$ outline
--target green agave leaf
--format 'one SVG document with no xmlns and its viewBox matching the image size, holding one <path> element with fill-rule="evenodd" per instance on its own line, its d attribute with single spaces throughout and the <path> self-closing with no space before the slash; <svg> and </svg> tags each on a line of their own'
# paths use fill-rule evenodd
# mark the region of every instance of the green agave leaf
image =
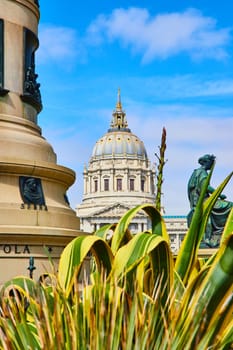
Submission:
<svg viewBox="0 0 233 350">
<path fill-rule="evenodd" d="M 166 241 L 160 236 L 155 236 L 148 233 L 139 233 L 134 236 L 130 242 L 120 248 L 119 249 L 116 254 L 113 262 L 111 274 L 115 277 L 119 277 L 119 276 L 123 277 L 123 275 L 128 273 L 132 269 L 155 248 L 160 244 Z"/>
<path fill-rule="evenodd" d="M 176 262 L 175 268 L 184 282 L 186 284 L 191 271 L 196 262 L 199 247 L 202 239 L 204 235 L 208 219 L 212 209 L 216 201 L 231 178 L 233 174 L 233 172 L 229 174 L 226 178 L 211 195 L 209 198 L 204 201 L 205 194 L 207 190 L 214 167 L 213 166 L 205 182 L 196 208 L 193 217 L 190 227 L 181 246 Z"/>
<path fill-rule="evenodd" d="M 217 311 L 221 309 L 226 297 L 227 297 L 230 288 L 232 288 L 233 282 L 233 233 L 228 238 L 222 245 L 219 250 L 215 260 L 205 277 L 200 284 L 198 289 L 194 291 L 193 299 L 190 308 L 190 317 L 193 317 L 194 314 L 197 318 L 199 314 L 200 316 L 205 317 L 206 322 L 205 324 L 206 328 L 211 321 L 212 321 L 215 316 Z M 202 315 L 205 313 L 205 316 Z"/>
<path fill-rule="evenodd" d="M 148 233 L 139 233 L 133 237 L 131 241 L 124 246 L 119 249 L 115 256 L 112 268 L 111 277 L 114 281 L 116 277 L 119 280 L 126 276 L 130 277 L 130 273 L 138 266 L 143 259 L 147 258 L 148 254 L 150 257 L 152 270 L 153 272 L 154 286 L 156 283 L 156 279 L 161 278 L 161 282 L 163 287 L 163 297 L 164 305 L 168 298 L 171 288 L 173 284 L 173 261 L 171 252 L 169 246 L 168 242 L 162 237 L 158 235 L 152 235 Z M 142 276 L 137 276 L 140 282 Z"/>
<path fill-rule="evenodd" d="M 27 313 L 23 307 L 21 308 L 17 302 L 12 300 L 11 299 L 12 303 L 5 299 L 6 304 L 1 311 L 0 320 L 1 333 L 0 342 L 0 349 L 35 349 L 41 349 L 41 345 L 39 341 L 37 330 L 35 324 L 28 321 Z M 31 304 L 32 302 L 31 297 L 29 299 Z M 6 315 L 5 313 L 6 309 L 8 311 Z M 22 293 L 22 290 L 19 291 Z M 36 304 L 34 301 L 34 305 Z"/>
<path fill-rule="evenodd" d="M 33 323 L 29 322 L 27 323 L 29 330 L 30 334 L 32 335 L 34 344 L 32 348 L 35 350 L 37 349 L 41 349 L 41 345 L 40 344 L 38 335 L 36 325 Z"/>
<path fill-rule="evenodd" d="M 0 296 L 1 298 L 5 296 L 8 296 L 10 290 L 15 290 L 19 291 L 19 293 L 25 296 L 30 295 L 34 295 L 36 286 L 36 282 L 34 280 L 24 276 L 18 276 L 10 280 L 5 283 L 4 284 L 1 289 Z"/>
<path fill-rule="evenodd" d="M 156 279 L 160 279 L 162 287 L 163 292 L 161 300 L 165 310 L 165 305 L 169 306 L 168 304 L 174 284 L 174 274 L 173 272 L 174 268 L 173 259 L 169 243 L 165 240 L 160 243 L 157 248 L 154 244 L 150 245 L 151 258 L 151 262 L 154 278 L 154 284 L 156 281 Z"/>
<path fill-rule="evenodd" d="M 102 276 L 98 272 L 95 277 L 95 283 L 84 287 L 82 295 L 83 307 L 83 315 L 85 318 L 85 323 L 98 340 L 96 340 L 96 344 L 93 344 L 92 349 L 103 349 L 104 345 L 110 349 L 118 349 L 120 345 L 122 325 L 122 319 L 124 315 L 125 307 L 123 300 L 126 298 L 124 288 L 120 288 L 116 283 L 111 284 L 106 281 L 106 276 Z M 97 345 L 99 339 L 99 345 Z"/>
<path fill-rule="evenodd" d="M 232 208 L 229 214 L 227 221 L 225 225 L 224 230 L 222 235 L 220 245 L 232 232 L 233 234 L 233 208 Z"/>
<path fill-rule="evenodd" d="M 62 253 L 60 258 L 58 272 L 58 279 L 62 288 L 63 288 L 68 292 L 70 292 L 74 277 L 75 279 L 80 270 L 82 264 L 90 251 L 92 252 L 95 257 L 96 262 L 99 269 L 102 265 L 106 270 L 108 275 L 109 271 L 110 273 L 112 262 L 113 256 L 111 250 L 106 242 L 102 238 L 95 236 L 80 236 L 71 241 L 65 248 Z"/>
<path fill-rule="evenodd" d="M 207 333 L 208 333 L 210 329 L 212 331 L 212 335 L 209 341 L 209 342 L 208 346 L 212 345 L 221 339 L 221 343 L 224 337 L 228 339 L 229 333 L 230 330 L 232 338 L 233 338 L 233 317 L 232 319 L 233 311 L 233 284 L 232 287 L 225 299 L 225 302 L 220 303 L 219 307 L 212 316 L 211 322 L 208 326 Z M 229 327 L 227 326 L 231 324 L 231 328 L 231 332 Z"/>
<path fill-rule="evenodd" d="M 117 224 L 113 223 L 115 224 L 108 224 L 101 227 L 93 234 L 104 239 L 105 241 L 110 230 L 114 231 Z"/>
<path fill-rule="evenodd" d="M 186 325 L 190 325 L 192 322 L 192 315 L 189 320 L 188 318 L 188 314 L 187 310 L 193 302 L 193 299 L 196 291 L 199 289 L 202 282 L 206 276 L 210 268 L 210 267 L 207 266 L 202 268 L 200 272 L 191 280 L 189 280 L 189 282 L 185 289 L 184 289 L 182 294 L 176 294 L 179 307 L 177 313 L 177 331 L 181 334 L 180 330 Z M 183 334 L 186 336 L 186 333 Z M 182 336 L 179 337 L 182 339 Z"/>
<path fill-rule="evenodd" d="M 224 230 L 221 237 L 220 245 L 221 247 L 221 245 L 233 231 L 233 208 L 232 208 L 227 219 L 227 221 L 225 225 Z M 214 260 L 216 256 L 217 252 L 211 256 L 206 263 L 207 265 L 211 265 Z"/>
<path fill-rule="evenodd" d="M 203 208 L 203 215 L 200 229 L 199 234 L 198 240 L 198 244 L 200 244 L 201 240 L 204 235 L 208 219 L 209 216 L 214 205 L 216 201 L 219 197 L 225 187 L 231 178 L 233 174 L 233 172 L 231 172 L 226 178 L 217 188 L 205 202 L 204 201 Z"/>
<path fill-rule="evenodd" d="M 146 295 L 150 296 L 152 294 L 151 291 L 154 287 L 154 284 L 152 284 L 152 269 L 150 268 L 145 269 L 145 265 L 144 267 L 144 274 L 142 282 L 143 287 L 145 294 Z"/>
<path fill-rule="evenodd" d="M 15 333 L 15 339 L 19 345 L 21 342 L 21 348 L 24 349 L 33 349 L 37 350 L 41 349 L 41 348 L 38 337 L 36 333 L 36 329 L 31 324 L 24 322 L 20 321 L 22 322 L 17 322 L 17 325 L 15 330 L 17 334 L 17 336 Z M 17 340 L 18 338 L 18 342 Z"/>
<path fill-rule="evenodd" d="M 232 350 L 233 338 L 233 319 L 231 319 L 225 328 L 221 333 L 221 343 L 222 349 L 227 350 Z"/>
<path fill-rule="evenodd" d="M 164 221 L 161 215 L 154 205 L 150 204 L 142 204 L 142 205 L 135 206 L 137 207 L 131 209 L 121 218 L 116 227 L 113 237 L 111 246 L 113 254 L 116 254 L 117 250 L 118 250 L 126 232 L 129 225 L 131 221 L 137 214 L 140 210 L 142 210 L 146 212 L 150 218 L 151 220 L 152 230 L 152 234 L 156 234 L 162 236 L 169 242 L 169 238 Z"/>
<path fill-rule="evenodd" d="M 179 275 L 176 271 L 177 270 L 173 269 L 174 277 L 174 289 L 175 303 L 179 303 L 180 306 L 180 301 L 185 291 L 186 290 L 184 285 Z"/>
<path fill-rule="evenodd" d="M 202 226 L 200 229 L 200 233 L 199 242 L 200 242 L 204 234 L 205 229 L 207 222 L 209 216 L 214 204 L 231 178 L 233 173 L 233 172 L 229 174 L 229 175 L 222 183 L 206 201 L 204 204 L 204 210 L 205 212 L 203 221 Z M 220 246 L 224 240 L 229 236 L 229 234 L 233 232 L 233 207 L 231 211 L 232 212 L 230 212 L 221 237 Z M 216 256 L 216 253 L 210 257 L 206 263 L 207 265 L 211 265 L 214 260 Z"/>
<path fill-rule="evenodd" d="M 199 234 L 201 226 L 203 213 L 203 204 L 206 192 L 213 172 L 214 164 L 209 173 L 207 178 L 204 183 L 197 205 L 195 209 L 191 223 L 188 231 L 182 243 L 176 259 L 175 268 L 177 272 L 182 280 L 184 284 L 186 284 L 191 270 L 195 262 L 199 245 L 199 240 L 200 234 Z"/>
</svg>

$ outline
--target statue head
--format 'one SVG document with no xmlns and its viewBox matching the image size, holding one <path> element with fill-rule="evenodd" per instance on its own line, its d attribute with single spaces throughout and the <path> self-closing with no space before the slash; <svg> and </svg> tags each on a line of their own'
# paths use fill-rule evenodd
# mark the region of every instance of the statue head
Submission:
<svg viewBox="0 0 233 350">
<path fill-rule="evenodd" d="M 37 181 L 35 178 L 29 178 L 25 181 L 25 185 L 24 189 L 27 191 L 35 193 L 38 192 L 38 188 Z"/>
<path fill-rule="evenodd" d="M 198 159 L 199 164 L 200 164 L 206 168 L 208 170 L 210 169 L 214 162 L 216 157 L 213 155 L 207 154 L 203 156 Z"/>
</svg>

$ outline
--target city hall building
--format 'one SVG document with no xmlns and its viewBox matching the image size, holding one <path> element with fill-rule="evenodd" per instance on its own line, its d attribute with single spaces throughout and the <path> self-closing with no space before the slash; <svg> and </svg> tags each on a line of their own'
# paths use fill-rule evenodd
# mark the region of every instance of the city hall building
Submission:
<svg viewBox="0 0 233 350">
<path fill-rule="evenodd" d="M 84 168 L 83 176 L 84 188 L 82 203 L 78 205 L 76 209 L 77 215 L 80 219 L 80 228 L 87 232 L 93 232 L 106 224 L 117 223 L 122 216 L 130 209 L 140 204 L 147 203 L 153 204 L 155 200 L 155 168 L 151 166 L 143 141 L 139 137 L 132 133 L 128 125 L 125 112 L 122 107 L 120 92 L 119 90 L 116 106 L 113 112 L 110 127 L 106 133 L 96 141 L 87 167 Z M 164 217 L 171 241 L 171 247 L 174 252 L 178 251 L 181 243 L 187 230 L 186 216 L 166 216 Z M 150 229 L 150 220 L 146 214 L 142 211 L 132 220 L 129 227 L 130 231 L 134 234 Z"/>
</svg>

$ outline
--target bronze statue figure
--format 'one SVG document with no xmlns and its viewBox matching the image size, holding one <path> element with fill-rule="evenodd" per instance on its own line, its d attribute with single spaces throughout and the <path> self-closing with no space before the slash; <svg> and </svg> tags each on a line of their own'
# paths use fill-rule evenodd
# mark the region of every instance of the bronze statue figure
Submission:
<svg viewBox="0 0 233 350">
<path fill-rule="evenodd" d="M 209 247 L 213 248 L 219 246 L 221 235 L 223 231 L 228 215 L 230 211 L 233 206 L 233 203 L 225 200 L 226 196 L 222 193 L 219 198 L 216 202 L 214 206 L 210 215 L 206 229 L 205 236 L 201 245 L 203 247 Z M 201 166 L 197 169 L 194 170 L 188 182 L 188 196 L 190 204 L 191 209 L 187 217 L 188 226 L 190 226 L 191 220 L 196 206 L 204 183 L 208 175 L 208 172 L 211 168 L 215 160 L 215 155 L 206 154 L 198 159 L 198 161 Z M 208 186 L 206 194 L 206 198 L 209 198 L 210 194 L 214 192 L 214 187 Z"/>
<path fill-rule="evenodd" d="M 38 74 L 35 73 L 35 66 L 34 64 L 27 68 L 26 74 L 24 86 L 25 94 L 29 94 L 30 95 L 40 104 L 42 103 L 41 98 L 40 89 L 40 85 L 41 84 L 37 83 Z"/>
</svg>

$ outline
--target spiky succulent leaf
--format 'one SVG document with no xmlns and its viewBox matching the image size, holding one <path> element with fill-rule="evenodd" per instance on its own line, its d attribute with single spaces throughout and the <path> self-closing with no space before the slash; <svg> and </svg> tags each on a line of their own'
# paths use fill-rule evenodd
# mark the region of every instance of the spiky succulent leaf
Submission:
<svg viewBox="0 0 233 350">
<path fill-rule="evenodd" d="M 62 253 L 60 258 L 58 272 L 58 279 L 62 287 L 69 292 L 70 292 L 72 284 L 74 280 L 77 276 L 82 264 L 90 251 L 91 251 L 95 258 L 96 263 L 98 268 L 102 267 L 106 269 L 107 274 L 111 271 L 111 267 L 113 256 L 110 249 L 108 245 L 102 238 L 95 236 L 80 236 L 71 241 L 65 248 Z"/>
<path fill-rule="evenodd" d="M 111 247 L 113 254 L 117 254 L 116 253 L 120 246 L 129 225 L 134 216 L 136 216 L 141 210 L 145 211 L 151 220 L 152 232 L 154 234 L 156 234 L 162 236 L 169 242 L 169 238 L 164 221 L 161 215 L 154 205 L 150 204 L 143 204 L 135 207 L 130 210 L 121 218 L 116 227 L 114 233 L 111 245 Z"/>
<path fill-rule="evenodd" d="M 232 208 L 228 216 L 227 222 L 226 222 L 223 233 L 222 235 L 220 245 L 232 232 L 233 234 L 233 208 Z"/>
<path fill-rule="evenodd" d="M 193 217 L 189 228 L 187 233 L 181 245 L 176 261 L 175 268 L 181 279 L 186 284 L 191 270 L 195 263 L 199 246 L 201 233 L 200 235 L 200 232 L 203 215 L 203 205 L 206 193 L 214 167 L 213 166 L 204 182 L 200 196 L 196 207 L 194 211 Z"/>
</svg>

